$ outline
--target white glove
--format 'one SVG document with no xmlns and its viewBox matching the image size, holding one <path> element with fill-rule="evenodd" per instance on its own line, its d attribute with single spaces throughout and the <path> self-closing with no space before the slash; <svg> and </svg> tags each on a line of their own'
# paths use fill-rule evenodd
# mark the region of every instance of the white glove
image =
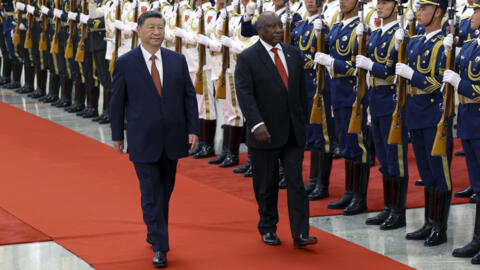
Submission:
<svg viewBox="0 0 480 270">
<path fill-rule="evenodd" d="M 256 5 L 255 4 L 250 2 L 251 3 L 248 3 L 246 7 L 246 11 L 243 18 L 245 22 L 251 21 L 255 12 Z"/>
<path fill-rule="evenodd" d="M 407 65 L 403 63 L 398 63 L 397 62 L 395 71 L 396 75 L 400 76 L 409 80 L 411 80 L 413 76 L 414 72 L 414 70 L 410 67 Z"/>
<path fill-rule="evenodd" d="M 54 16 L 59 19 L 60 19 L 63 12 L 62 10 L 58 9 L 55 8 L 54 11 Z"/>
<path fill-rule="evenodd" d="M 159 7 L 159 1 L 156 1 L 152 3 L 152 8 L 150 9 L 154 10 L 157 10 Z"/>
<path fill-rule="evenodd" d="M 35 8 L 35 7 L 31 5 L 27 5 L 27 13 L 31 14 L 32 16 L 34 14 Z"/>
<path fill-rule="evenodd" d="M 89 15 L 86 15 L 82 13 L 80 15 L 80 22 L 83 24 L 88 24 L 88 20 L 90 19 Z"/>
<path fill-rule="evenodd" d="M 409 10 L 408 11 L 406 15 L 407 23 L 409 24 L 413 22 L 415 18 L 415 14 L 411 9 Z"/>
<path fill-rule="evenodd" d="M 184 38 L 186 34 L 186 31 L 181 28 L 176 27 L 174 31 L 174 35 L 177 37 L 182 38 Z"/>
<path fill-rule="evenodd" d="M 458 89 L 461 79 L 459 74 L 451 70 L 448 69 L 444 71 L 443 80 L 444 83 L 448 83 L 452 85 L 455 89 L 456 90 Z"/>
<path fill-rule="evenodd" d="M 68 20 L 70 20 L 75 21 L 77 17 L 78 14 L 74 12 L 68 12 Z"/>
<path fill-rule="evenodd" d="M 176 36 L 172 33 L 174 32 L 166 28 L 165 31 L 165 40 L 169 41 L 173 41 L 175 37 Z"/>
<path fill-rule="evenodd" d="M 19 10 L 24 11 L 25 9 L 25 4 L 20 2 L 16 2 L 16 5 L 15 6 L 17 10 Z"/>
<path fill-rule="evenodd" d="M 236 54 L 240 54 L 243 50 L 242 46 L 240 42 L 232 42 L 232 46 L 231 49 L 232 53 Z"/>
<path fill-rule="evenodd" d="M 323 27 L 323 23 L 321 19 L 316 19 L 316 21 L 315 19 L 313 23 L 314 27 L 314 31 L 315 30 L 317 34 L 321 31 Z"/>
<path fill-rule="evenodd" d="M 288 16 L 286 13 L 281 16 L 281 21 L 284 27 L 286 25 L 288 17 Z"/>
<path fill-rule="evenodd" d="M 120 1 L 118 0 L 113 0 L 113 6 L 116 7 L 120 4 Z"/>
<path fill-rule="evenodd" d="M 26 29 L 25 25 L 22 23 L 19 25 L 19 29 L 22 31 L 25 31 Z"/>
<path fill-rule="evenodd" d="M 227 12 L 226 12 L 225 8 L 224 8 L 220 10 L 220 17 L 222 20 L 226 20 L 227 16 Z"/>
<path fill-rule="evenodd" d="M 201 34 L 198 34 L 197 37 L 197 41 L 198 43 L 203 45 L 208 46 L 209 42 L 210 39 L 206 36 Z"/>
<path fill-rule="evenodd" d="M 221 39 L 222 45 L 226 47 L 231 48 L 232 46 L 232 40 L 231 38 L 226 36 L 222 36 Z"/>
<path fill-rule="evenodd" d="M 200 6 L 199 9 L 198 7 L 195 11 L 195 14 L 196 18 L 200 19 L 202 15 L 202 10 Z"/>
<path fill-rule="evenodd" d="M 478 38 L 477 41 L 477 45 L 480 46 L 480 38 Z"/>
<path fill-rule="evenodd" d="M 443 43 L 445 54 L 446 54 L 452 49 L 454 40 L 453 34 L 449 34 L 444 38 Z"/>
<path fill-rule="evenodd" d="M 314 58 L 315 63 L 328 67 L 332 67 L 333 66 L 334 58 L 333 59 L 330 55 L 323 53 L 319 52 L 315 54 L 315 60 Z"/>
<path fill-rule="evenodd" d="M 361 23 L 357 25 L 356 30 L 356 34 L 358 39 L 363 37 L 364 30 L 365 32 L 366 30 L 365 24 Z"/>
<path fill-rule="evenodd" d="M 185 38 L 184 38 L 186 42 L 187 43 L 191 45 L 195 45 L 196 43 L 196 34 L 188 32 L 185 34 Z"/>
<path fill-rule="evenodd" d="M 137 32 L 137 28 L 138 24 L 134 22 L 130 22 L 129 25 L 129 30 L 132 32 Z"/>
<path fill-rule="evenodd" d="M 118 20 L 116 20 L 115 19 L 114 24 L 115 29 L 122 31 L 125 30 L 125 26 L 122 21 Z"/>
<path fill-rule="evenodd" d="M 239 4 L 239 0 L 233 0 L 232 3 L 233 6 L 237 6 Z"/>
<path fill-rule="evenodd" d="M 222 44 L 219 42 L 215 40 L 211 39 L 209 39 L 209 41 L 208 46 L 210 50 L 216 52 L 220 52 L 222 47 Z"/>
<path fill-rule="evenodd" d="M 395 35 L 395 49 L 398 50 L 398 49 L 403 42 L 405 34 L 404 30 L 400 28 L 396 30 Z"/>
<path fill-rule="evenodd" d="M 356 67 L 361 68 L 366 70 L 371 71 L 373 67 L 373 61 L 369 58 L 365 56 L 361 55 L 357 55 L 356 58 Z"/>
<path fill-rule="evenodd" d="M 48 13 L 50 9 L 47 7 L 42 5 L 41 8 L 41 13 L 45 15 L 48 15 Z"/>
</svg>

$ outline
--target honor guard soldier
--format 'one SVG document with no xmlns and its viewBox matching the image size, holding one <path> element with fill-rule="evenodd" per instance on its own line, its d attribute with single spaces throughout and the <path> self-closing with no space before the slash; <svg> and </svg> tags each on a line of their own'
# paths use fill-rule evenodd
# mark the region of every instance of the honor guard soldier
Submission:
<svg viewBox="0 0 480 270">
<path fill-rule="evenodd" d="M 11 2 L 6 1 L 2 1 L 0 4 L 0 10 L 2 15 L 0 19 L 1 29 L 0 34 L 0 48 L 2 56 L 3 69 L 2 73 L 0 77 L 0 86 L 6 85 L 6 84 L 10 83 L 11 79 L 12 67 L 12 61 L 7 46 L 7 42 L 6 33 L 10 34 L 10 27 L 12 23 L 13 15 Z M 11 43 L 11 37 L 10 40 Z"/>
<path fill-rule="evenodd" d="M 15 4 L 16 11 L 15 12 L 15 28 L 13 34 L 14 51 L 16 56 L 23 65 L 24 72 L 24 85 L 14 90 L 19 93 L 29 93 L 33 86 L 34 73 L 34 69 L 30 51 L 25 49 L 25 40 L 27 28 L 27 23 L 26 16 L 27 12 L 26 8 L 26 4 L 20 1 L 16 1 Z M 12 89 L 10 85 L 8 85 L 4 88 Z M 20 69 L 20 75 L 21 73 L 21 67 Z"/>
<path fill-rule="evenodd" d="M 479 197 L 480 193 L 480 135 L 478 131 L 480 130 L 480 92 L 480 39 L 477 38 L 465 41 L 459 54 L 456 58 L 457 71 L 449 70 L 445 70 L 443 80 L 444 82 L 452 84 L 455 89 L 458 93 L 459 98 L 457 136 L 461 139 L 466 158 L 469 179 L 475 196 Z M 458 257 L 472 257 L 471 264 L 480 264 L 480 205 L 479 200 L 476 200 L 476 209 L 475 213 L 473 237 L 472 241 L 463 247 L 453 250 L 453 256 Z M 476 29 L 480 28 L 480 1 L 477 0 L 473 5 L 474 13 L 471 19 L 471 28 Z M 452 50 L 453 40 L 453 35 L 448 35 L 444 41 L 444 46 L 446 51 Z"/>
<path fill-rule="evenodd" d="M 313 106 L 321 108 L 320 124 L 310 118 L 310 122 L 306 128 L 306 146 L 310 151 L 310 179 L 305 187 L 309 200 L 319 200 L 329 196 L 328 192 L 330 175 L 332 166 L 332 155 L 330 145 L 330 139 L 332 135 L 334 127 L 331 112 L 330 85 L 330 77 L 324 68 L 322 73 L 323 77 L 318 79 L 317 69 L 314 61 L 315 53 L 320 49 L 316 47 L 318 35 L 326 36 L 329 31 L 328 25 L 323 19 L 322 14 L 323 6 L 319 0 L 318 5 L 316 0 L 306 0 L 305 4 L 307 15 L 306 19 L 301 21 L 298 26 L 293 29 L 292 34 L 292 39 L 293 43 L 300 51 L 304 60 L 305 78 L 307 93 L 307 100 L 308 116 L 313 115 L 312 110 Z M 323 84 L 322 89 L 317 90 L 317 83 Z M 324 43 L 324 37 L 319 41 Z M 317 95 L 322 95 L 320 100 Z"/>
<path fill-rule="evenodd" d="M 433 156 L 432 151 L 438 124 L 442 114 L 441 107 L 445 107 L 443 103 L 442 88 L 442 77 L 445 66 L 445 56 L 442 44 L 443 39 L 441 23 L 448 4 L 445 0 L 420 0 L 417 17 L 417 22 L 426 29 L 425 35 L 411 37 L 407 46 L 407 64 L 396 63 L 396 74 L 408 80 L 408 93 L 406 103 L 406 118 L 405 125 L 409 130 L 419 172 L 421 177 L 425 184 L 425 222 L 422 228 L 405 236 L 409 240 L 424 240 L 425 246 L 435 246 L 447 241 L 446 230 L 451 197 L 451 179 L 449 161 L 451 155 L 439 156 Z M 452 136 L 451 129 L 451 119 L 446 119 L 448 126 L 445 136 L 446 142 L 446 151 L 451 151 Z M 404 29 L 398 29 L 395 35 L 396 49 L 403 42 L 405 34 Z"/>
<path fill-rule="evenodd" d="M 3 88 L 10 89 L 17 89 L 21 87 L 20 81 L 22 73 L 23 65 L 22 60 L 20 56 L 17 52 L 16 45 L 13 41 L 14 41 L 13 36 L 17 37 L 17 34 L 13 35 L 14 32 L 20 34 L 20 29 L 16 27 L 15 17 L 18 17 L 18 11 L 14 8 L 16 3 L 12 0 L 2 0 L 3 8 L 6 13 L 7 17 L 3 24 L 4 30 L 5 40 L 12 64 L 12 77 L 10 82 L 3 85 Z"/>
<path fill-rule="evenodd" d="M 330 29 L 336 23 L 341 21 L 341 17 L 339 5 L 339 0 L 328 0 L 326 4 L 323 5 L 323 9 L 322 13 L 325 21 L 326 21 L 327 25 Z"/>
<path fill-rule="evenodd" d="M 392 115 L 396 107 L 397 88 L 395 82 L 395 64 L 397 59 L 388 58 L 394 48 L 395 40 L 394 35 L 399 26 L 397 19 L 397 12 L 402 9 L 400 20 L 403 26 L 403 4 L 395 0 L 379 0 L 377 4 L 377 13 L 382 22 L 382 26 L 371 33 L 367 46 L 367 56 L 357 55 L 356 60 L 357 67 L 363 68 L 369 71 L 370 78 L 369 91 L 369 106 L 371 118 L 372 137 L 378 159 L 380 163 L 379 170 L 382 174 L 383 181 L 384 209 L 377 215 L 366 220 L 367 225 L 380 225 L 380 229 L 384 230 L 395 229 L 406 225 L 405 213 L 408 182 L 408 163 L 407 159 L 408 143 L 407 129 L 403 127 L 400 133 L 401 139 L 400 143 L 391 144 L 388 139 L 392 121 Z M 402 111 L 400 117 L 405 119 L 405 112 Z"/>
<path fill-rule="evenodd" d="M 354 58 L 358 53 L 358 45 L 356 29 L 360 22 L 359 14 L 359 6 L 364 4 L 357 0 L 348 0 L 340 7 L 343 15 L 343 21 L 334 25 L 326 38 L 326 45 L 329 49 L 329 54 L 318 52 L 315 56 L 315 62 L 328 68 L 332 77 L 330 85 L 331 89 L 331 97 L 334 114 L 335 125 L 338 136 L 339 145 L 342 155 L 345 159 L 345 195 L 338 201 L 329 203 L 328 208 L 333 209 L 344 209 L 344 215 L 354 215 L 362 212 L 367 209 L 366 197 L 369 175 L 369 150 L 365 147 L 366 143 L 364 134 L 366 130 L 366 120 L 367 98 L 357 99 L 356 91 L 365 90 L 365 85 L 356 89 L 357 82 Z M 349 133 L 349 127 L 354 104 L 357 106 L 355 110 L 359 120 L 356 124 L 359 133 Z M 366 30 L 365 26 L 362 30 Z"/>
</svg>

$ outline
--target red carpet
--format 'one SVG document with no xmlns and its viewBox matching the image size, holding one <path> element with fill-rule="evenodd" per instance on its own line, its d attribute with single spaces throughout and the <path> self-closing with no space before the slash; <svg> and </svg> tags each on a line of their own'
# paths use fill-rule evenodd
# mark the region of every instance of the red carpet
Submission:
<svg viewBox="0 0 480 270">
<path fill-rule="evenodd" d="M 182 159 L 179 169 L 184 175 L 202 183 L 206 184 L 249 201 L 255 202 L 251 178 L 246 178 L 241 175 L 231 173 L 233 168 L 221 168 L 208 164 L 208 160 L 196 160 L 192 158 Z M 342 214 L 342 210 L 331 210 L 327 208 L 328 203 L 337 200 L 343 196 L 345 187 L 344 176 L 344 159 L 338 159 L 333 162 L 331 177 L 330 197 L 323 200 L 310 202 L 310 216 L 322 216 Z M 423 187 L 415 186 L 414 182 L 420 178 L 418 172 L 412 146 L 409 145 L 408 159 L 409 165 L 409 184 L 407 200 L 407 208 L 424 207 L 424 191 Z M 368 211 L 379 211 L 383 209 L 383 193 L 382 176 L 378 169 L 378 160 L 375 166 L 370 169 L 370 180 L 368 188 Z M 468 178 L 468 173 L 466 168 L 465 157 L 454 157 L 451 166 L 452 170 L 453 188 L 454 192 L 465 188 L 470 185 Z M 305 152 L 305 157 L 303 169 L 303 178 L 305 183 L 308 181 L 310 164 L 310 152 Z M 281 189 L 279 199 L 279 208 L 287 211 L 286 191 Z M 464 203 L 468 202 L 468 198 L 458 198 L 452 197 L 452 204 Z M 454 152 L 461 150 L 461 141 L 455 138 L 454 145 Z M 245 163 L 247 156 L 246 152 L 240 155 L 240 164 Z"/>
<path fill-rule="evenodd" d="M 0 245 L 16 244 L 20 243 L 31 242 L 37 242 L 48 241 L 52 240 L 51 238 L 27 224 L 23 222 L 11 214 L 4 210 L 0 208 Z"/>
<path fill-rule="evenodd" d="M 21 111 L 0 102 L 0 115 L 9 116 L 0 118 L 0 126 L 5 127 L 0 130 L 1 172 L 0 206 L 26 223 L 41 231 L 98 269 L 151 269 L 152 250 L 145 241 L 146 230 L 141 218 L 138 182 L 127 156 L 116 153 L 110 147 L 55 124 Z M 282 211 L 278 232 L 284 244 L 278 247 L 263 245 L 256 230 L 257 212 L 255 204 L 193 180 L 182 174 L 186 169 L 182 168 L 173 194 L 170 232 L 172 250 L 169 254 L 169 266 L 173 269 L 310 269 L 313 265 L 317 269 L 370 269 L 373 265 L 379 269 L 407 269 L 408 267 L 371 251 L 319 230 L 312 228 L 312 234 L 319 237 L 319 244 L 310 249 L 296 250 L 292 247 L 286 213 Z M 345 260 L 344 254 L 349 254 L 349 259 Z"/>
</svg>

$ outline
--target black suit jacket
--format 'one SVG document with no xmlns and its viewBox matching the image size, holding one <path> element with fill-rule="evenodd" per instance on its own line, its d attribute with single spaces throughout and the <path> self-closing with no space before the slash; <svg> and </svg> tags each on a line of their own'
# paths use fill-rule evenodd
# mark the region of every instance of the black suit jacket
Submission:
<svg viewBox="0 0 480 270">
<path fill-rule="evenodd" d="M 293 130 L 297 144 L 303 147 L 305 143 L 305 130 L 307 118 L 307 103 L 303 63 L 300 52 L 293 46 L 281 43 L 288 68 L 288 80 L 289 86 L 287 90 L 274 63 L 263 45 L 259 41 L 247 49 L 238 56 L 235 72 L 235 85 L 240 106 L 246 119 L 249 130 L 260 122 L 264 122 L 271 136 L 271 143 L 257 141 L 253 133 L 249 132 L 248 143 L 249 147 L 260 149 L 271 149 L 283 147 L 288 141 L 291 129 Z"/>
<path fill-rule="evenodd" d="M 144 59 L 140 46 L 117 58 L 113 72 L 112 93 L 110 108 L 110 114 L 112 134 L 112 140 L 123 140 L 124 122 L 125 109 L 127 109 L 127 136 L 130 159 L 134 162 L 150 163 L 159 161 L 164 150 L 170 160 L 178 159 L 188 155 L 188 134 L 198 134 L 198 114 L 196 96 L 190 77 L 186 61 L 184 56 L 165 48 L 161 48 L 161 53 L 163 65 L 163 75 L 162 98 L 158 93 Z"/>
</svg>

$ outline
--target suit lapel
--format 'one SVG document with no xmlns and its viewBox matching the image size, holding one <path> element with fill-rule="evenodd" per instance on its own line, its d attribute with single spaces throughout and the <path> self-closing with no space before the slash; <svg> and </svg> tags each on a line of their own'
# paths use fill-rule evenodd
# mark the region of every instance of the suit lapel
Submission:
<svg viewBox="0 0 480 270">
<path fill-rule="evenodd" d="M 284 84 L 278 71 L 276 67 L 269 54 L 265 48 L 261 43 L 259 39 L 256 44 L 257 48 L 257 53 L 259 57 L 264 64 L 264 66 L 268 68 L 270 74 L 274 74 L 274 76 L 278 83 L 280 83 L 284 88 Z"/>
<path fill-rule="evenodd" d="M 142 52 L 140 46 L 139 46 L 135 49 L 136 51 L 136 58 L 138 62 L 139 69 L 140 75 L 145 79 L 141 81 L 146 82 L 147 86 L 156 92 L 156 87 L 153 81 L 153 79 L 149 71 Z M 162 56 L 163 58 L 163 53 Z"/>
</svg>

